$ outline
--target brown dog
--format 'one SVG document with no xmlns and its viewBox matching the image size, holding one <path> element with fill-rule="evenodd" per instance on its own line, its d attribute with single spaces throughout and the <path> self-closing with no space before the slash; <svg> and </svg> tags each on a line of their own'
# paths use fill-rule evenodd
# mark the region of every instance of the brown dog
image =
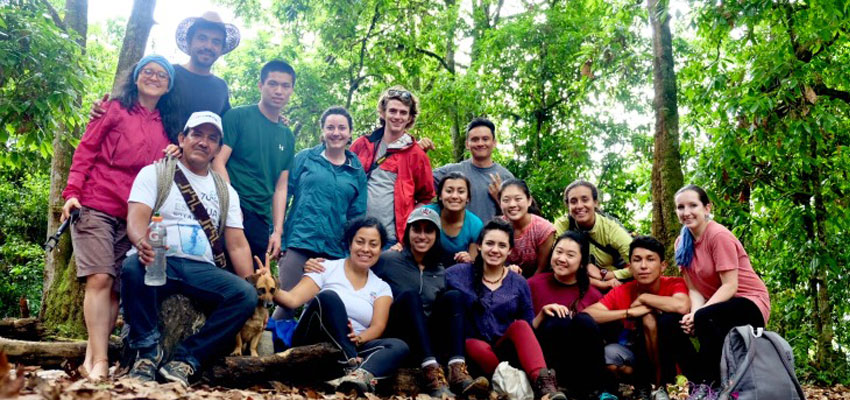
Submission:
<svg viewBox="0 0 850 400">
<path fill-rule="evenodd" d="M 247 278 L 248 282 L 252 283 L 257 288 L 258 298 L 258 303 L 253 316 L 246 321 L 243 327 L 236 337 L 236 344 L 235 348 L 231 354 L 233 356 L 241 356 L 243 351 L 244 344 L 249 344 L 250 352 L 250 356 L 258 356 L 257 349 L 258 344 L 267 323 L 269 316 L 268 307 L 273 304 L 273 297 L 274 293 L 279 287 L 278 281 L 269 274 L 266 269 L 266 273 L 261 274 L 257 273 Z"/>
</svg>

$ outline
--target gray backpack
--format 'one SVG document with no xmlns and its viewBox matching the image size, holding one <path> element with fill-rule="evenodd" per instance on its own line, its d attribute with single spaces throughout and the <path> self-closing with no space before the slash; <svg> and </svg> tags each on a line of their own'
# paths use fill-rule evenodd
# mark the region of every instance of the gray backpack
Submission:
<svg viewBox="0 0 850 400">
<path fill-rule="evenodd" d="M 805 400 L 804 394 L 795 374 L 791 347 L 779 334 L 746 325 L 733 328 L 726 336 L 723 347 L 720 368 L 723 389 L 717 400 L 771 400 L 778 399 Z"/>
</svg>

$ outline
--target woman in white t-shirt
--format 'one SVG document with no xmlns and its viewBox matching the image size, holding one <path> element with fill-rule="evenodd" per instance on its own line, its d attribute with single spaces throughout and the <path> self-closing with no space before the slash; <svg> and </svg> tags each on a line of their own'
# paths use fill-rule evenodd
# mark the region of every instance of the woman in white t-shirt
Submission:
<svg viewBox="0 0 850 400">
<path fill-rule="evenodd" d="M 307 273 L 291 291 L 278 290 L 275 294 L 275 302 L 292 310 L 312 300 L 300 318 L 292 339 L 293 345 L 306 345 L 321 342 L 330 342 L 341 350 L 344 358 L 342 362 L 349 371 L 341 380 L 338 389 L 344 393 L 354 389 L 361 394 L 374 391 L 374 379 L 391 375 L 406 357 L 409 351 L 408 346 L 400 339 L 380 338 L 386 326 L 392 301 L 391 287 L 369 269 L 377 263 L 388 234 L 383 226 L 374 217 L 362 217 L 350 221 L 344 231 L 344 242 L 349 253 L 348 258 L 323 262 L 324 273 Z"/>
</svg>

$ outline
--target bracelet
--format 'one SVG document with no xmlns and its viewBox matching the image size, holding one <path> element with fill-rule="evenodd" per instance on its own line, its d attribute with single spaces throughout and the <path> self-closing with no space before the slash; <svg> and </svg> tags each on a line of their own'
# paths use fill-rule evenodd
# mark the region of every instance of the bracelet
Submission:
<svg viewBox="0 0 850 400">
<path fill-rule="evenodd" d="M 144 237 L 142 237 L 135 243 L 135 247 L 140 250 L 141 248 L 141 244 L 144 240 Z"/>
<path fill-rule="evenodd" d="M 628 319 L 629 318 L 628 309 L 628 307 L 625 311 L 625 319 Z"/>
</svg>

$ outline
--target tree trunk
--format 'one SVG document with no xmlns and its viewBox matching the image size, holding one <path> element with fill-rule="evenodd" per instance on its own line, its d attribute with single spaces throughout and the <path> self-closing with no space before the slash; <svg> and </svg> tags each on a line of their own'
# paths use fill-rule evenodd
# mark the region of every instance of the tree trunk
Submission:
<svg viewBox="0 0 850 400">
<path fill-rule="evenodd" d="M 446 34 L 446 54 L 445 59 L 448 72 L 452 75 L 452 79 L 456 81 L 456 64 L 455 55 L 456 51 L 455 38 L 458 16 L 458 8 L 456 0 L 445 0 L 447 11 L 454 22 Z M 461 132 L 461 125 L 459 108 L 456 101 L 454 102 L 449 113 L 449 117 L 451 121 L 450 132 L 452 143 L 452 154 L 454 162 L 461 162 L 464 158 L 465 142 L 466 134 Z"/>
<path fill-rule="evenodd" d="M 48 254 L 45 262 L 43 299 L 40 315 L 47 329 L 62 331 L 66 336 L 81 337 L 85 332 L 82 307 L 84 287 L 76 278 L 76 268 L 72 253 L 69 233 L 61 238 L 54 251 Z M 154 0 L 136 0 L 127 26 L 116 72 L 116 78 L 124 70 L 138 61 L 142 57 L 153 21 Z M 67 181 L 73 150 L 67 139 L 67 128 L 57 132 L 53 142 L 53 154 L 49 200 L 48 234 L 55 232 L 59 225 L 59 219 L 64 201 L 61 195 Z M 87 0 L 66 0 L 66 11 L 65 24 L 80 35 L 79 43 L 84 49 L 87 30 Z M 113 83 L 113 92 L 118 83 L 117 78 Z"/>
<path fill-rule="evenodd" d="M 59 330 L 69 336 L 79 336 L 85 332 L 82 311 L 83 287 L 77 280 L 69 235 L 64 235 L 53 251 L 47 254 L 45 263 L 43 293 L 40 317 L 48 329 Z M 69 135 L 79 136 L 77 132 L 70 132 L 63 126 L 56 132 L 53 142 L 53 156 L 51 167 L 50 187 L 48 203 L 48 236 L 56 231 L 60 223 L 61 209 L 64 203 L 61 193 L 67 181 L 73 150 L 67 137 Z M 67 28 L 74 31 L 79 35 L 78 44 L 85 50 L 87 30 L 87 0 L 66 0 L 64 22 Z M 81 102 L 78 96 L 77 103 Z"/>
<path fill-rule="evenodd" d="M 813 295 L 815 304 L 813 308 L 813 318 L 817 334 L 817 342 L 815 360 L 815 366 L 820 370 L 834 368 L 840 364 L 840 359 L 833 347 L 834 333 L 834 323 L 829 300 L 829 294 L 828 285 L 831 279 L 826 275 L 832 266 L 823 261 L 827 257 L 821 257 L 821 253 L 828 253 L 826 226 L 827 214 L 822 191 L 821 164 L 814 163 L 810 176 L 811 188 L 814 201 L 807 205 L 813 208 L 814 220 L 810 237 L 814 237 L 817 244 L 818 253 L 812 256 L 820 260 L 812 270 Z M 813 135 L 809 135 L 810 147 L 810 157 L 815 160 L 820 152 L 818 148 L 818 139 Z"/>
<path fill-rule="evenodd" d="M 672 259 L 673 251 L 673 244 L 678 232 L 678 225 L 675 210 L 674 194 L 683 184 L 679 146 L 677 90 L 672 49 L 672 40 L 669 24 L 670 19 L 667 8 L 667 0 L 648 0 L 648 10 L 652 28 L 654 99 L 653 104 L 656 120 L 654 136 L 654 156 L 651 176 L 652 214 L 652 234 L 667 246 L 667 259 Z"/>
<path fill-rule="evenodd" d="M 135 0 L 131 14 L 126 28 L 121 50 L 113 82 L 113 87 L 112 94 L 116 95 L 116 89 L 119 85 L 123 73 L 140 59 L 142 59 L 151 28 L 154 23 L 153 14 L 157 0 Z"/>
</svg>

